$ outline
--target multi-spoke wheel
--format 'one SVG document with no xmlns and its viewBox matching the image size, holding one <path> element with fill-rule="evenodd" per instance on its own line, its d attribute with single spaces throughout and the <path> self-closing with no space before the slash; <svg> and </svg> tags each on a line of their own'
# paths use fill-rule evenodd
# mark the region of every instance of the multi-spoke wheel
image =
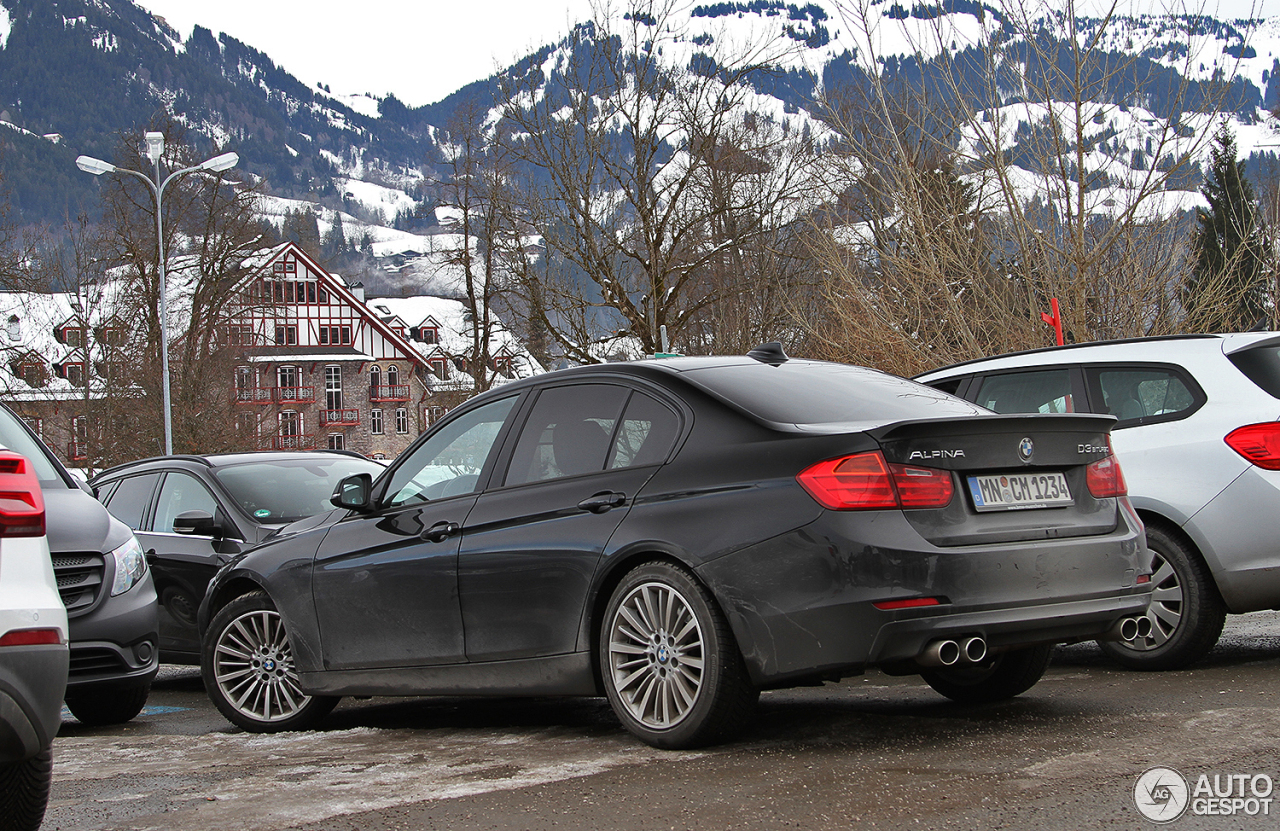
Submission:
<svg viewBox="0 0 1280 831">
<path fill-rule="evenodd" d="M 1132 669 L 1161 670 L 1181 668 L 1207 655 L 1220 637 L 1225 617 L 1225 608 L 1207 567 L 1182 539 L 1159 525 L 1147 527 L 1147 543 L 1152 555 L 1152 600 L 1147 616 L 1151 623 L 1151 633 L 1132 642 L 1101 642 L 1103 650 L 1120 663 Z"/>
<path fill-rule="evenodd" d="M 704 589 L 685 570 L 667 563 L 649 563 L 630 572 L 615 589 L 601 625 L 600 660 L 605 688 L 613 709 L 629 730 L 651 745 L 667 748 L 688 748 L 727 738 L 749 715 L 758 693 L 749 683 L 742 660 L 726 621 Z"/>
<path fill-rule="evenodd" d="M 264 592 L 252 592 L 231 602 L 214 617 L 205 640 L 202 657 L 202 671 L 207 691 L 216 706 L 233 723 L 251 732 L 276 732 L 306 728 L 327 714 L 337 703 L 337 697 L 309 696 L 302 691 L 294 664 L 293 652 L 283 620 Z"/>
</svg>

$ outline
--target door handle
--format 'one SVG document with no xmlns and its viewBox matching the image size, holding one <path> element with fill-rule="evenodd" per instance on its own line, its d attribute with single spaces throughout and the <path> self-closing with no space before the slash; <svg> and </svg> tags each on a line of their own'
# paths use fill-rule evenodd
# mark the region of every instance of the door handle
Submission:
<svg viewBox="0 0 1280 831">
<path fill-rule="evenodd" d="M 625 504 L 627 498 L 625 494 L 616 492 L 600 492 L 578 503 L 578 508 L 596 513 L 604 513 L 615 507 L 619 507 Z"/>
<path fill-rule="evenodd" d="M 441 521 L 436 523 L 422 532 L 421 538 L 427 541 L 434 542 L 440 542 L 457 533 L 462 529 L 458 523 Z"/>
</svg>

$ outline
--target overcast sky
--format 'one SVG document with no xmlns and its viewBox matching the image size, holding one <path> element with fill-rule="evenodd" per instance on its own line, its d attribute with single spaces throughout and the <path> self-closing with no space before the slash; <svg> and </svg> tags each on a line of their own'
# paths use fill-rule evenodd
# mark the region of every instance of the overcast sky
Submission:
<svg viewBox="0 0 1280 831">
<path fill-rule="evenodd" d="M 590 0 L 216 0 L 210 4 L 188 0 L 135 0 L 139 5 L 163 17 L 186 38 L 195 24 L 228 34 L 260 50 L 306 84 L 326 83 L 334 93 L 372 93 L 380 97 L 391 92 L 411 107 L 434 103 L 471 81 L 487 77 L 538 47 L 557 41 L 575 24 L 590 17 Z M 1280 0 L 1206 0 L 1205 11 L 1224 17 L 1273 14 Z M 1137 7 L 1168 7 L 1160 0 L 1131 0 Z M 1199 0 L 1171 0 L 1175 5 L 1199 6 Z"/>
</svg>

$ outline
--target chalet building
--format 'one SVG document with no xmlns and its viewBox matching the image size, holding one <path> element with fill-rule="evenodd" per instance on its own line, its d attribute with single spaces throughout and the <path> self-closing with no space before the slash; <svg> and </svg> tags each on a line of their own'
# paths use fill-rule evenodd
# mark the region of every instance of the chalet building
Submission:
<svg viewBox="0 0 1280 831">
<path fill-rule="evenodd" d="M 226 378 L 236 436 L 246 449 L 348 449 L 376 458 L 393 459 L 445 412 L 475 394 L 471 325 L 462 302 L 434 297 L 365 298 L 363 288 L 328 272 L 292 242 L 256 255 L 249 274 L 235 288 L 225 327 L 231 377 Z M 128 340 L 129 331 L 107 302 L 85 310 L 74 294 L 0 293 L 0 336 L 7 347 L 0 376 L 5 402 L 26 419 L 48 444 L 72 466 L 92 464 L 83 450 L 90 432 L 89 403 L 107 394 L 112 352 Z M 543 371 L 525 349 L 495 319 L 484 379 L 492 386 Z"/>
</svg>

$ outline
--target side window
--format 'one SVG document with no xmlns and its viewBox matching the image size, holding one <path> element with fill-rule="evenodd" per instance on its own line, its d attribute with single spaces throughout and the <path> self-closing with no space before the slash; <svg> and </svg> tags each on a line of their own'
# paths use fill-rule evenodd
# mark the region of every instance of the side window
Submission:
<svg viewBox="0 0 1280 831">
<path fill-rule="evenodd" d="M 958 377 L 931 382 L 928 385 L 938 390 L 955 396 L 966 376 L 960 376 Z"/>
<path fill-rule="evenodd" d="M 111 514 L 134 530 L 142 530 L 143 519 L 159 478 L 160 473 L 151 473 L 123 479 L 110 497 L 107 507 Z"/>
<path fill-rule="evenodd" d="M 1154 368 L 1118 367 L 1114 368 L 1092 368 L 1087 371 L 1096 396 L 1100 391 L 1103 412 L 1114 415 L 1122 422 L 1160 416 L 1176 417 L 1182 413 L 1188 413 L 1197 406 L 1197 398 L 1177 372 L 1171 369 Z"/>
<path fill-rule="evenodd" d="M 493 448 L 497 437 L 516 400 L 514 396 L 482 406 L 455 419 L 433 434 L 396 468 L 389 483 L 387 505 L 392 507 L 474 492 L 478 485 L 479 476 Z"/>
<path fill-rule="evenodd" d="M 679 433 L 679 419 L 670 409 L 644 393 L 635 392 L 631 397 L 616 435 L 610 455 L 609 468 L 613 469 L 661 463 L 666 458 Z"/>
<path fill-rule="evenodd" d="M 974 403 L 998 413 L 1067 413 L 1076 412 L 1069 369 L 1065 368 L 1052 369 L 990 375 L 983 379 Z"/>
<path fill-rule="evenodd" d="M 582 384 L 548 389 L 540 394 L 523 428 L 504 483 L 508 486 L 571 476 L 603 470 L 617 420 L 629 393 L 625 387 L 603 384 Z"/>
<path fill-rule="evenodd" d="M 219 508 L 216 500 L 199 480 L 188 474 L 170 471 L 166 476 L 160 491 L 156 512 L 152 525 L 154 531 L 164 533 L 172 533 L 174 520 L 181 513 L 192 510 L 202 510 L 215 516 Z"/>
</svg>

